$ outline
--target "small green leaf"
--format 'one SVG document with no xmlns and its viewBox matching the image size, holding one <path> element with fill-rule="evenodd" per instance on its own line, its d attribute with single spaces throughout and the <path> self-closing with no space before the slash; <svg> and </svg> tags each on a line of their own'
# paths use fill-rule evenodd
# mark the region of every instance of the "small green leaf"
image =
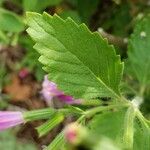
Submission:
<svg viewBox="0 0 150 150">
<path fill-rule="evenodd" d="M 100 114 L 95 116 L 88 125 L 92 132 L 98 136 L 99 137 L 107 137 L 111 139 L 116 143 L 122 147 L 126 149 L 139 150 L 149 150 L 150 148 L 150 142 L 149 144 L 150 138 L 150 128 L 144 126 L 146 125 L 138 121 L 135 117 L 137 110 L 131 106 L 131 108 L 130 106 L 126 112 L 126 109 L 118 111 L 116 110 L 109 112 Z"/>
<path fill-rule="evenodd" d="M 47 121 L 47 122 L 36 128 L 38 132 L 40 137 L 47 134 L 49 132 L 57 125 L 63 121 L 64 120 L 64 116 L 61 114 L 56 113 L 58 114 L 56 114 L 50 117 L 52 118 Z"/>
<path fill-rule="evenodd" d="M 135 137 L 134 144 L 134 150 L 149 150 L 150 148 L 150 127 L 148 123 L 147 122 L 147 121 L 139 110 L 137 110 L 136 113 L 137 118 L 135 126 L 135 130 L 134 139 Z"/>
<path fill-rule="evenodd" d="M 146 85 L 150 83 L 150 47 L 150 15 L 148 16 L 142 20 L 139 21 L 136 25 L 134 32 L 131 36 L 130 41 L 129 39 L 128 53 L 130 66 L 136 77 L 142 85 Z"/>
<path fill-rule="evenodd" d="M 119 86 L 122 75 L 123 65 L 120 60 L 119 56 L 115 55 L 115 51 L 113 46 L 108 45 L 107 41 L 102 38 L 97 32 L 91 33 L 88 29 L 84 24 L 78 25 L 72 20 L 68 17 L 65 21 L 56 15 L 51 16 L 46 13 L 42 15 L 35 13 L 28 13 L 27 15 L 28 25 L 30 26 L 27 31 L 32 38 L 36 41 L 35 49 L 41 54 L 39 61 L 44 64 L 44 68 L 49 74 L 49 79 L 57 83 L 59 88 L 65 92 L 66 94 L 74 96 L 75 98 L 79 98 L 88 99 L 98 97 L 115 97 L 120 98 Z"/>
<path fill-rule="evenodd" d="M 25 26 L 22 19 L 17 15 L 14 13 L 10 11 L 0 8 L 0 30 L 4 31 L 13 32 L 20 32 L 24 30 Z"/>
</svg>

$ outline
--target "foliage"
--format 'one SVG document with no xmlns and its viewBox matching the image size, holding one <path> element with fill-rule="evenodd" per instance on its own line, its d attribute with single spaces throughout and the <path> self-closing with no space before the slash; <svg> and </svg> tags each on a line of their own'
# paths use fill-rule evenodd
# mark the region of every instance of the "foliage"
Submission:
<svg viewBox="0 0 150 150">
<path fill-rule="evenodd" d="M 82 0 L 77 0 L 77 8 L 81 17 L 82 21 L 83 22 L 87 24 L 89 24 L 89 22 L 91 18 L 91 17 L 94 13 L 96 9 L 97 10 L 98 5 L 100 2 L 100 0 L 94 0 L 96 1 L 88 0 L 84 0 L 80 1 Z"/>
<path fill-rule="evenodd" d="M 28 29 L 28 32 L 36 42 L 35 48 L 43 55 L 40 57 L 40 61 L 45 65 L 45 70 L 49 72 L 50 69 L 52 71 L 49 75 L 49 79 L 57 83 L 63 91 L 70 95 L 73 95 L 77 98 L 86 98 L 105 97 L 109 96 L 118 97 L 115 95 L 119 95 L 119 90 L 118 88 L 122 73 L 123 66 L 120 62 L 119 57 L 115 55 L 114 49 L 110 46 L 96 33 L 92 34 L 88 30 L 85 25 L 77 26 L 72 20 L 68 19 L 64 21 L 57 16 L 51 17 L 44 13 L 43 16 L 36 14 L 28 14 L 28 21 L 31 28 Z M 82 37 L 81 41 L 79 37 Z M 91 49 L 94 51 L 91 53 Z"/>
<path fill-rule="evenodd" d="M 23 0 L 23 7 L 25 11 L 34 11 L 39 12 L 43 10 L 47 7 L 50 6 L 54 6 L 60 3 L 62 0 L 41 0 L 43 1 L 39 0 L 33 0 L 31 1 L 27 0 Z"/>
<path fill-rule="evenodd" d="M 36 42 L 34 47 L 41 55 L 39 60 L 44 66 L 44 70 L 49 73 L 49 79 L 57 83 L 60 89 L 64 91 L 65 93 L 73 96 L 76 98 L 81 98 L 85 100 L 100 97 L 110 97 L 115 100 L 112 104 L 108 104 L 108 106 L 102 106 L 96 107 L 90 110 L 84 110 L 81 116 L 85 118 L 91 117 L 97 113 L 102 111 L 103 113 L 96 116 L 92 118 L 92 123 L 90 123 L 90 129 L 93 130 L 94 129 L 95 134 L 106 136 L 115 140 L 116 143 L 122 143 L 121 147 L 128 149 L 134 149 L 143 148 L 148 150 L 150 145 L 148 141 L 150 137 L 149 130 L 150 132 L 149 126 L 139 110 L 138 109 L 140 102 L 139 100 L 142 99 L 137 97 L 130 102 L 121 96 L 119 90 L 119 85 L 122 75 L 123 66 L 119 58 L 115 53 L 113 47 L 108 45 L 107 41 L 103 40 L 103 38 L 97 33 L 91 33 L 84 24 L 78 25 L 69 18 L 65 20 L 63 20 L 56 15 L 52 16 L 45 13 L 42 15 L 35 13 L 28 13 L 27 15 L 28 23 L 29 27 L 27 31 L 30 35 Z M 137 143 L 136 139 L 139 139 L 138 134 L 135 133 L 138 121 L 139 121 L 141 125 L 144 130 L 141 131 L 142 143 Z M 147 24 L 144 19 L 138 27 L 141 29 L 143 24 L 148 28 L 149 22 Z M 111 108 L 122 109 L 121 111 L 114 112 L 110 112 L 106 109 L 111 109 Z M 139 59 L 135 54 L 133 59 L 129 52 L 129 60 Z M 134 44 L 134 39 L 133 35 L 129 44 Z M 122 107 L 127 107 L 126 111 L 121 112 L 125 109 Z M 147 31 L 143 30 L 146 32 L 146 36 L 148 36 Z M 139 33 L 136 37 L 136 38 L 140 36 Z M 147 142 L 146 148 L 144 143 Z M 149 16 L 145 19 L 149 20 Z M 148 132 L 145 135 L 145 130 Z M 136 35 L 136 28 L 134 33 Z M 140 64 L 139 61 L 136 63 Z M 138 120 L 135 119 L 137 116 Z M 147 41 L 145 42 L 149 45 Z M 105 110 L 109 112 L 104 112 Z M 109 123 L 111 125 L 109 128 Z M 147 59 L 147 55 L 145 55 Z"/>
<path fill-rule="evenodd" d="M 20 32 L 24 30 L 24 25 L 20 17 L 15 14 L 6 10 L 5 10 L 1 8 L 0 11 L 0 18 L 1 22 L 0 26 L 0 30 L 5 31 L 16 32 Z M 11 26 L 9 25 L 12 24 Z"/>
<path fill-rule="evenodd" d="M 131 38 L 129 42 L 128 51 L 129 61 L 131 65 L 133 71 L 136 77 L 140 83 L 141 85 L 145 86 L 149 85 L 150 81 L 150 73 L 148 68 L 150 68 L 150 57 L 149 53 L 150 45 L 149 43 L 150 33 L 149 25 L 150 27 L 150 16 L 149 16 L 145 18 L 140 22 L 136 25 L 134 32 L 131 36 Z"/>
<path fill-rule="evenodd" d="M 55 90 L 49 88 L 46 81 L 45 89 L 54 100 L 47 102 L 48 108 L 26 111 L 22 111 L 24 123 L 42 120 L 36 127 L 37 132 L 40 138 L 45 138 L 49 132 L 55 133 L 55 128 L 62 131 L 55 136 L 54 141 L 49 140 L 49 145 L 44 148 L 44 150 L 70 150 L 74 149 L 97 150 L 150 150 L 150 113 L 149 109 L 150 97 L 150 25 L 149 2 L 137 0 L 131 1 L 111 0 L 113 1 L 91 0 L 18 0 L 8 1 L 0 0 L 0 84 L 0 110 L 10 110 L 8 99 L 9 95 L 5 94 L 5 85 L 8 81 L 8 75 L 16 74 L 25 67 L 30 75 L 26 78 L 18 78 L 19 85 L 26 84 L 26 82 L 30 82 L 32 88 L 35 81 L 38 90 L 33 92 L 31 99 L 41 98 L 40 94 L 42 94 L 41 90 L 39 86 L 45 74 L 47 74 L 52 87 L 55 85 Z M 4 133 L 0 133 L 0 149 L 32 149 L 36 149 L 33 145 L 21 143 L 9 132 Z M 55 96 L 56 91 L 78 103 L 68 103 L 62 100 L 57 107 L 57 99 L 61 95 Z M 64 127 L 70 120 L 75 123 L 69 127 Z M 6 121 L 0 118 L 0 124 Z M 20 101 L 17 105 L 22 105 L 22 101 Z M 31 106 L 29 109 L 35 107 Z M 31 102 L 31 105 L 35 103 Z"/>
</svg>

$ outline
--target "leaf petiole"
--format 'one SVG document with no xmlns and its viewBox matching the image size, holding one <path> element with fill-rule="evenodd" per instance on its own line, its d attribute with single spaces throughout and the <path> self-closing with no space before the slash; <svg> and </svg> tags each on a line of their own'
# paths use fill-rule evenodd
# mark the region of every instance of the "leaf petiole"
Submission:
<svg viewBox="0 0 150 150">
<path fill-rule="evenodd" d="M 84 112 L 84 115 L 88 118 L 96 114 L 97 113 L 104 111 L 106 111 L 117 108 L 128 107 L 129 105 L 129 103 L 126 103 L 122 105 L 121 104 L 111 105 L 105 106 L 101 106 L 93 108 Z"/>
</svg>

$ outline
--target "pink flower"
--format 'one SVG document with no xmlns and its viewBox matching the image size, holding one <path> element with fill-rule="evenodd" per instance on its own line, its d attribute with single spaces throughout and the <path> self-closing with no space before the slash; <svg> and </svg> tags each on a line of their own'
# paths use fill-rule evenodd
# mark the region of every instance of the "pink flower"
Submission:
<svg viewBox="0 0 150 150">
<path fill-rule="evenodd" d="M 14 126 L 21 124 L 25 122 L 23 118 L 23 116 L 21 112 L 17 112 L 5 111 L 0 111 L 0 131 Z"/>
<path fill-rule="evenodd" d="M 67 142 L 73 145 L 78 145 L 82 142 L 83 142 L 85 138 L 86 140 L 88 136 L 88 132 L 87 129 L 76 122 L 74 123 L 72 123 L 66 126 L 64 130 L 64 135 Z"/>
<path fill-rule="evenodd" d="M 49 101 L 50 101 L 55 97 L 57 98 L 63 102 L 64 102 L 68 104 L 80 104 L 81 102 L 80 100 L 76 100 L 71 96 L 65 95 L 64 92 L 63 92 L 59 90 L 58 89 L 56 84 L 55 83 L 48 80 L 48 76 L 46 75 L 43 82 L 42 86 L 42 90 L 41 92 L 43 96 L 47 103 L 49 103 Z"/>
</svg>

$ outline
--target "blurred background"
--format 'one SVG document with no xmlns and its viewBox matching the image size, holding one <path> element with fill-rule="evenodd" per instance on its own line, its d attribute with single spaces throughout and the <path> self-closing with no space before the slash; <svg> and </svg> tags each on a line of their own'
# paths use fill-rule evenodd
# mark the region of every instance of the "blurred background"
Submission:
<svg viewBox="0 0 150 150">
<path fill-rule="evenodd" d="M 30 37 L 26 34 L 26 19 L 25 17 L 26 11 L 32 11 L 40 13 L 44 11 L 52 15 L 56 13 L 63 18 L 71 17 L 78 24 L 84 23 L 93 31 L 98 31 L 103 37 L 108 38 L 108 42 L 115 45 L 117 52 L 125 62 L 127 55 L 127 46 L 128 38 L 132 32 L 136 22 L 150 11 L 150 0 L 0 0 L 0 110 L 30 110 L 47 107 L 47 105 L 40 93 L 41 89 L 41 86 L 45 73 L 41 68 L 42 67 L 38 60 L 39 55 L 33 48 L 34 43 Z M 63 124 L 48 135 L 39 139 L 37 134 L 34 128 L 42 123 L 40 122 L 35 122 L 10 130 L 0 132 L 0 149 L 5 150 L 34 150 L 41 149 L 52 140 L 62 127 Z M 145 101 L 142 108 L 145 115 L 149 115 L 150 106 L 149 101 Z M 124 81 L 130 82 L 130 78 L 124 74 Z M 128 96 L 133 96 L 129 89 Z"/>
</svg>

